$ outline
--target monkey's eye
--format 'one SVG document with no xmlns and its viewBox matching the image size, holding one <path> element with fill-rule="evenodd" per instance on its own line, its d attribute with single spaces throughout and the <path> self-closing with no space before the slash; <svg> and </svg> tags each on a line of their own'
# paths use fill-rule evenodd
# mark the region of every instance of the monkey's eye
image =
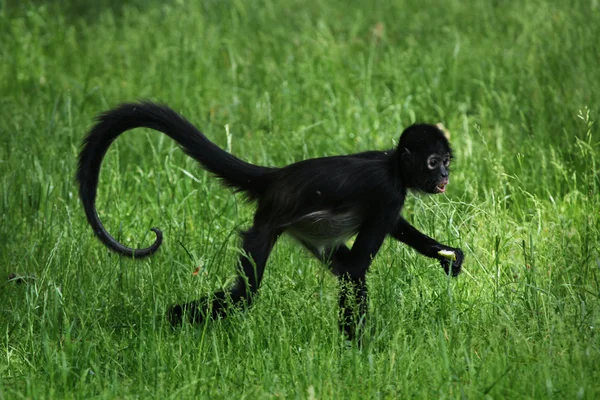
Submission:
<svg viewBox="0 0 600 400">
<path fill-rule="evenodd" d="M 428 168 L 432 170 L 437 168 L 439 163 L 439 160 L 436 158 L 435 158 L 431 157 L 433 158 L 429 158 L 427 162 Z"/>
<path fill-rule="evenodd" d="M 449 157 L 445 157 L 447 158 L 444 158 L 443 163 L 446 168 L 449 166 L 450 162 L 450 161 Z"/>
</svg>

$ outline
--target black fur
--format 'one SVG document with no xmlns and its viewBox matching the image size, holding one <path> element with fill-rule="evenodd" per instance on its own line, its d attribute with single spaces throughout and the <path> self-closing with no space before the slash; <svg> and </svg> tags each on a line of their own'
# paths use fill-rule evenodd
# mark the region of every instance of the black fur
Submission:
<svg viewBox="0 0 600 400">
<path fill-rule="evenodd" d="M 99 238 L 107 247 L 125 256 L 140 258 L 154 253 L 163 241 L 160 229 L 151 228 L 158 236 L 150 248 L 132 249 L 116 241 L 103 227 L 94 206 L 101 162 L 110 145 L 122 132 L 139 127 L 151 128 L 165 133 L 177 142 L 183 150 L 224 183 L 258 204 L 252 227 L 242 234 L 244 255 L 240 256 L 239 277 L 233 288 L 187 304 L 173 306 L 167 314 L 174 325 L 186 318 L 193 322 L 224 315 L 230 306 L 243 303 L 249 306 L 259 287 L 269 254 L 280 235 L 286 231 L 330 268 L 339 277 L 342 288 L 340 298 L 340 326 L 350 338 L 355 337 L 367 311 L 366 272 L 384 240 L 389 235 L 409 245 L 425 256 L 438 259 L 446 272 L 455 277 L 460 271 L 464 255 L 461 250 L 443 245 L 421 233 L 400 216 L 408 189 L 429 193 L 443 192 L 448 181 L 451 148 L 443 133 L 434 125 L 414 125 L 404 130 L 397 148 L 387 151 L 371 151 L 352 155 L 310 159 L 279 168 L 267 168 L 246 163 L 216 146 L 186 120 L 168 107 L 148 102 L 133 104 L 125 104 L 101 115 L 83 143 L 77 174 L 81 197 L 88 220 Z M 456 260 L 451 262 L 438 255 L 439 250 L 455 251 Z M 357 233 L 356 241 L 350 250 L 346 245 L 346 240 Z"/>
</svg>

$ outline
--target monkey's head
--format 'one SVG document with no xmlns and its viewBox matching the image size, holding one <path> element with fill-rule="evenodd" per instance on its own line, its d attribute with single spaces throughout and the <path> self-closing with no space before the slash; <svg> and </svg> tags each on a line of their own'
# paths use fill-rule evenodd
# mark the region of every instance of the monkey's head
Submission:
<svg viewBox="0 0 600 400">
<path fill-rule="evenodd" d="M 434 125 L 424 124 L 416 124 L 405 129 L 400 138 L 398 152 L 402 177 L 407 188 L 433 194 L 444 193 L 449 182 L 449 165 L 453 157 L 449 142 L 443 131 Z"/>
</svg>

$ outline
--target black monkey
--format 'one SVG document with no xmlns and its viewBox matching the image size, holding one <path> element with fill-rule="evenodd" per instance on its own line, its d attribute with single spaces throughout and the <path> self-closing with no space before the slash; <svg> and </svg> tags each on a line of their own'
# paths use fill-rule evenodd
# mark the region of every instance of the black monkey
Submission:
<svg viewBox="0 0 600 400">
<path fill-rule="evenodd" d="M 400 216 L 408 189 L 432 194 L 444 192 L 449 180 L 449 164 L 453 154 L 448 141 L 439 127 L 424 124 L 412 125 L 403 132 L 397 148 L 387 151 L 371 151 L 350 155 L 310 159 L 279 168 L 270 168 L 249 164 L 233 156 L 212 143 L 188 121 L 166 106 L 145 102 L 135 104 L 124 104 L 99 116 L 96 123 L 83 142 L 77 174 L 81 197 L 87 218 L 98 238 L 110 249 L 128 257 L 142 258 L 156 252 L 162 243 L 162 232 L 157 228 L 151 228 L 156 234 L 156 241 L 147 248 L 133 249 L 120 244 L 104 228 L 96 212 L 95 203 L 99 173 L 102 160 L 111 143 L 123 132 L 140 127 L 150 128 L 165 133 L 177 142 L 187 154 L 220 179 L 223 184 L 245 194 L 249 200 L 258 203 L 251 229 L 242 233 L 243 254 L 240 258 L 239 277 L 232 288 L 190 303 L 172 306 L 167 315 L 173 324 L 180 323 L 185 316 L 190 322 L 199 322 L 206 318 L 225 315 L 228 306 L 245 302 L 250 305 L 259 287 L 268 257 L 279 236 L 286 231 L 321 261 L 329 266 L 341 283 L 340 306 L 340 326 L 349 338 L 354 338 L 367 310 L 366 272 L 387 235 L 407 244 L 425 256 L 438 259 L 447 274 L 459 275 L 464 255 L 460 249 L 446 246 L 421 233 Z M 454 252 L 454 261 L 443 257 L 439 251 Z M 356 239 L 351 249 L 345 242 L 356 233 Z"/>
</svg>

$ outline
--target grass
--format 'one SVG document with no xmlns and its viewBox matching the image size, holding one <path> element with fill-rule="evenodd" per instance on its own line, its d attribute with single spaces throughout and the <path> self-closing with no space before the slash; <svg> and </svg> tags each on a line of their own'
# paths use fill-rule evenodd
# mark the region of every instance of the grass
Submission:
<svg viewBox="0 0 600 400">
<path fill-rule="evenodd" d="M 0 398 L 598 398 L 600 394 L 600 194 L 600 139 L 597 127 L 600 72 L 600 8 L 595 1 L 554 2 L 401 0 L 396 2 L 232 1 L 115 2 L 106 0 L 91 5 L 78 1 L 56 3 L 0 1 L 0 330 Z M 78 201 L 74 175 L 79 144 L 95 115 L 119 103 L 147 97 L 170 105 L 199 126 L 213 141 L 254 164 L 282 165 L 305 158 L 392 147 L 403 128 L 415 121 L 442 122 L 450 129 L 457 158 L 447 196 L 410 197 L 404 215 L 421 230 L 466 252 L 465 272 L 456 280 L 446 278 L 437 264 L 392 241 L 386 242 L 369 273 L 372 336 L 363 350 L 346 346 L 336 327 L 337 286 L 330 274 L 288 240 L 280 241 L 270 260 L 259 300 L 253 310 L 195 328 L 169 329 L 162 315 L 169 304 L 196 298 L 231 282 L 238 245 L 236 230 L 248 225 L 253 210 L 188 160 L 168 138 L 143 129 L 123 136 L 111 148 L 103 166 L 97 207 L 109 231 L 131 245 L 146 245 L 152 241 L 151 225 L 163 228 L 166 239 L 162 249 L 151 259 L 135 262 L 111 254 L 93 237 Z M 12 272 L 26 277 L 22 284 L 6 279 Z"/>
</svg>

